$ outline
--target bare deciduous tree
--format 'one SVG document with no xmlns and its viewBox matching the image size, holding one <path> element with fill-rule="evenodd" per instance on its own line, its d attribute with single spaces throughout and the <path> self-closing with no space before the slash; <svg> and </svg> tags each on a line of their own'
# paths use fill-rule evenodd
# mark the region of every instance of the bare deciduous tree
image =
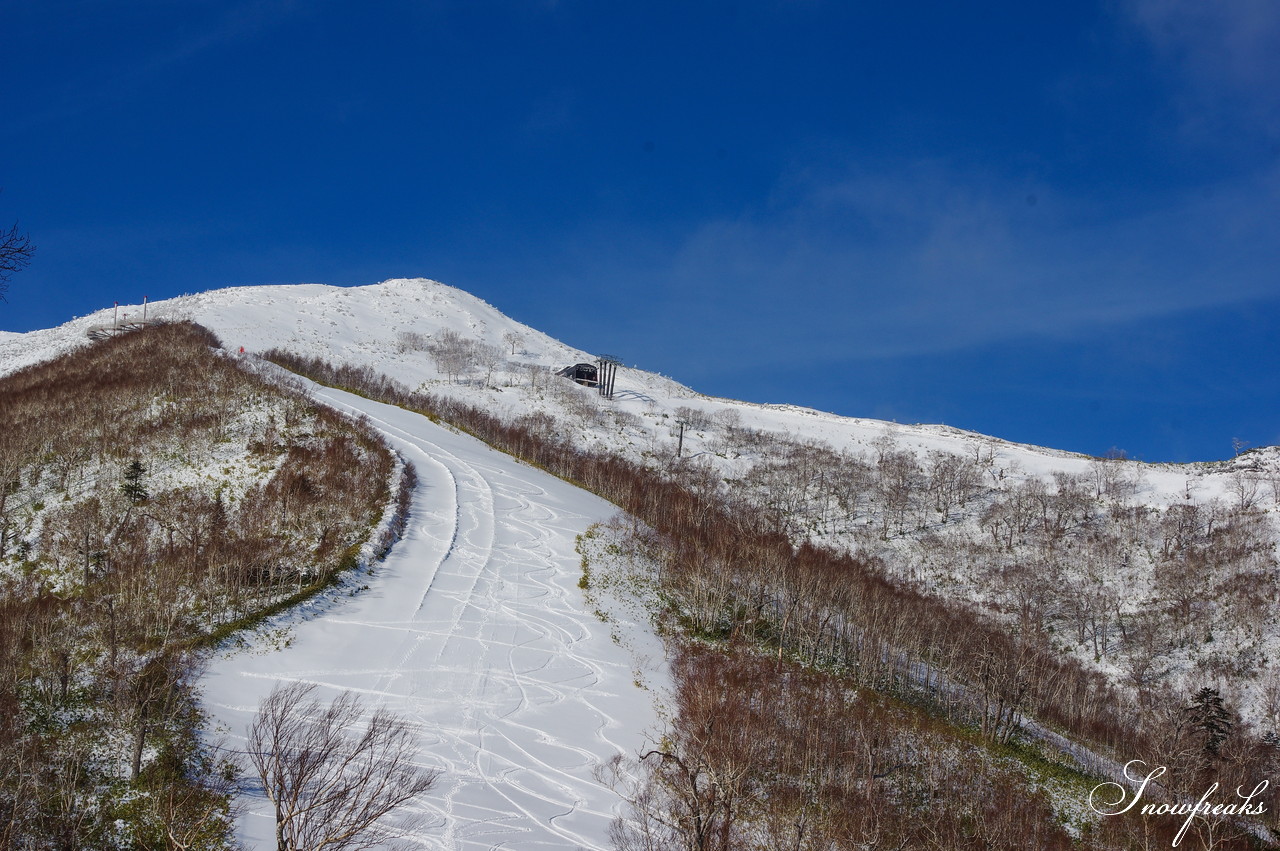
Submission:
<svg viewBox="0 0 1280 851">
<path fill-rule="evenodd" d="M 248 735 L 248 749 L 267 796 L 275 807 L 277 851 L 333 851 L 370 848 L 405 834 L 417 826 L 417 818 L 401 819 L 395 827 L 382 822 L 384 818 L 432 787 L 439 773 L 419 766 L 413 732 L 405 721 L 383 708 L 375 709 L 358 736 L 349 735 L 365 714 L 365 707 L 355 695 L 346 691 L 326 706 L 314 697 L 315 685 L 298 683 L 276 688 L 262 702 Z"/>
<path fill-rule="evenodd" d="M 485 386 L 491 386 L 493 373 L 505 364 L 505 358 L 501 349 L 495 346 L 476 341 L 474 348 L 474 357 L 477 365 L 485 369 Z"/>
<path fill-rule="evenodd" d="M 1229 481 L 1229 491 L 1235 498 L 1237 506 L 1240 510 L 1245 511 L 1252 509 L 1257 503 L 1262 478 L 1256 474 L 1237 471 L 1231 474 Z"/>
<path fill-rule="evenodd" d="M 422 333 L 414 331 L 402 331 L 397 336 L 397 347 L 400 352 L 407 352 L 424 351 L 428 349 L 429 341 Z"/>
<path fill-rule="evenodd" d="M 21 270 L 28 264 L 35 249 L 27 235 L 19 232 L 17 222 L 5 231 L 0 231 L 0 300 L 4 299 L 4 294 L 7 290 L 9 278 L 13 273 Z"/>
<path fill-rule="evenodd" d="M 435 362 L 438 369 L 453 382 L 475 370 L 476 366 L 470 340 L 466 339 L 451 329 L 445 328 L 432 338 L 428 345 L 428 352 Z"/>
</svg>

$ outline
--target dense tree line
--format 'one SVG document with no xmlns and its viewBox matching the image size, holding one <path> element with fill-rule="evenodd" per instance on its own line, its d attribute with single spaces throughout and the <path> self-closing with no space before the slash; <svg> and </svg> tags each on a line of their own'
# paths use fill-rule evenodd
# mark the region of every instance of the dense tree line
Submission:
<svg viewBox="0 0 1280 851">
<path fill-rule="evenodd" d="M 1023 773 L 991 763 L 981 746 L 915 707 L 884 698 L 873 691 L 851 689 L 846 678 L 792 662 L 779 663 L 737 643 L 726 649 L 686 642 L 673 663 L 677 688 L 673 724 L 662 742 L 629 767 L 631 781 L 615 780 L 632 803 L 631 819 L 616 822 L 612 837 L 619 851 L 653 851 L 670 848 L 711 851 L 772 851 L 776 849 L 893 848 L 1066 849 L 1074 847 L 1072 838 L 1056 821 L 1045 793 L 1028 792 Z"/>
<path fill-rule="evenodd" d="M 971 455 L 903 450 L 887 435 L 876 441 L 871 453 L 850 452 L 770 435 L 748 441 L 730 430 L 724 439 L 760 460 L 731 485 L 734 493 L 765 511 L 795 540 L 818 542 L 879 561 L 899 579 L 970 600 L 1011 631 L 1058 652 L 1121 673 L 1115 682 L 1142 707 L 1164 700 L 1171 689 L 1189 694 L 1203 682 L 1212 682 L 1250 714 L 1253 724 L 1265 731 L 1280 730 L 1280 716 L 1266 707 L 1256 684 L 1274 677 L 1268 659 L 1280 613 L 1280 566 L 1275 556 L 1276 523 L 1265 509 L 1269 480 L 1262 470 L 1231 473 L 1227 498 L 1197 499 L 1196 471 L 1188 467 L 1186 491 L 1174 505 L 1152 505 L 1141 500 L 1143 465 L 1121 459 L 1093 459 L 1083 473 L 1024 474 L 998 459 L 992 447 L 978 442 Z"/>
<path fill-rule="evenodd" d="M 174 323 L 119 336 L 0 379 L 0 758 L 8 769 L 0 777 L 0 848 L 222 848 L 230 843 L 229 793 L 235 772 L 200 746 L 197 732 L 202 722 L 193 695 L 202 646 L 326 581 L 354 559 L 389 499 L 393 457 L 371 429 L 261 379 L 218 349 L 217 338 L 198 326 Z"/>
</svg>

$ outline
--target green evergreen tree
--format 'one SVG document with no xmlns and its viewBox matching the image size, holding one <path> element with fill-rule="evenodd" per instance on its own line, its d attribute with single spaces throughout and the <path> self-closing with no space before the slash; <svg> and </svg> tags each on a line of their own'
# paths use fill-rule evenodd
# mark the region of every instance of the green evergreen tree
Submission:
<svg viewBox="0 0 1280 851">
<path fill-rule="evenodd" d="M 1203 687 L 1193 696 L 1191 705 L 1184 709 L 1191 727 L 1204 741 L 1203 750 L 1206 756 L 1216 759 L 1220 754 L 1220 749 L 1228 738 L 1234 725 L 1221 697 L 1217 689 Z"/>
<path fill-rule="evenodd" d="M 120 490 L 130 502 L 136 505 L 146 502 L 149 498 L 149 493 L 141 480 L 148 470 L 140 461 L 135 459 L 129 466 L 124 474 L 125 481 L 120 485 Z"/>
</svg>

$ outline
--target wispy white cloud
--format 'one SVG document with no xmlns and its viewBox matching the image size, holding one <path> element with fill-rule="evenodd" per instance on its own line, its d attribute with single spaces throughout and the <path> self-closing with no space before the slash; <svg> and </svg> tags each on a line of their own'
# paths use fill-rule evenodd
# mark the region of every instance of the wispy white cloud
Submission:
<svg viewBox="0 0 1280 851">
<path fill-rule="evenodd" d="M 1162 61 L 1168 64 L 1186 86 L 1183 104 L 1193 125 L 1228 117 L 1256 122 L 1272 133 L 1280 132 L 1280 102 L 1275 91 L 1280 82 L 1280 4 L 1272 0 L 1125 0 L 1121 7 Z"/>
<path fill-rule="evenodd" d="M 1277 40 L 1280 36 L 1280 5 L 1271 0 L 1231 0 L 1227 2 L 1206 2 L 1202 0 L 1126 0 L 1125 9 L 1154 45 L 1167 57 L 1186 65 L 1189 71 L 1204 78 L 1243 87 L 1252 87 L 1274 82 L 1280 66 L 1280 53 L 1277 49 Z"/>
<path fill-rule="evenodd" d="M 734 329 L 742 339 L 760 341 L 742 348 L 739 364 L 775 362 L 778 349 L 802 358 L 874 358 L 935 353 L 1027 337 L 1067 338 L 1109 326 L 1198 309 L 1278 296 L 1273 271 L 1280 266 L 1280 247 L 1273 238 L 1273 222 L 1280 219 L 1280 170 L 1241 182 L 1164 198 L 1137 212 L 1111 210 L 1099 203 L 1065 196 L 1051 187 L 989 174 L 966 173 L 935 163 L 889 163 L 833 174 L 793 177 L 769 206 L 736 219 L 708 222 L 687 236 L 664 269 L 649 269 L 648 280 L 662 282 L 658 303 L 668 314 L 657 327 L 686 338 L 711 321 Z M 605 280 L 639 276 L 616 270 L 599 273 Z"/>
</svg>

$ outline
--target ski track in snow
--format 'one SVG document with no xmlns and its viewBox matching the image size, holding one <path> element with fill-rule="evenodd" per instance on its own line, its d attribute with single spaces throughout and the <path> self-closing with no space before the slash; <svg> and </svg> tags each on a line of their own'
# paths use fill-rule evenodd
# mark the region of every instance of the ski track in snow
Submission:
<svg viewBox="0 0 1280 851">
<path fill-rule="evenodd" d="M 651 696 L 633 683 L 637 657 L 612 641 L 609 627 L 587 612 L 577 582 L 580 572 L 574 537 L 617 511 L 608 503 L 415 414 L 332 390 L 318 389 L 315 396 L 334 407 L 366 416 L 417 469 L 419 478 L 406 534 L 368 580 L 369 590 L 340 601 L 319 618 L 291 620 L 292 643 L 266 653 L 230 652 L 215 658 L 205 681 L 205 708 L 238 748 L 259 701 L 277 683 L 301 681 L 317 684 L 325 701 L 345 689 L 364 695 L 368 709 L 384 704 L 419 728 L 424 764 L 442 770 L 437 785 L 415 804 L 430 814 L 431 829 L 413 839 L 423 848 L 468 849 L 608 848 L 607 831 L 621 804 L 617 796 L 593 778 L 593 769 L 617 753 L 634 754 L 657 725 Z M 268 804 L 261 798 L 247 798 L 239 833 L 249 847 L 272 847 L 274 839 Z M 644 633 L 635 637 L 656 658 L 657 639 Z"/>
</svg>

